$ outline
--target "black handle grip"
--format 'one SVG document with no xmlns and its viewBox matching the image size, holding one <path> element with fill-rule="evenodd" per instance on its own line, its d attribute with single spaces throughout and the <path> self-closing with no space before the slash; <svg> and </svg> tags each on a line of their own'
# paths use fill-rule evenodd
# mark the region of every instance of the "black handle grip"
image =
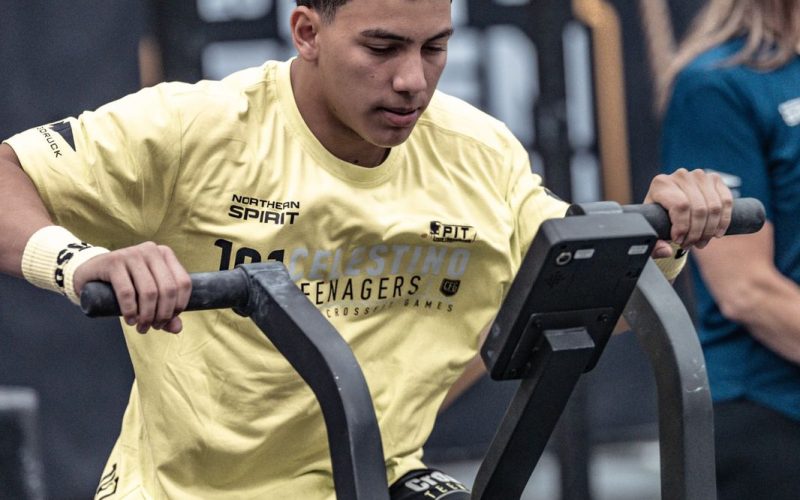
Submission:
<svg viewBox="0 0 800 500">
<path fill-rule="evenodd" d="M 740 198 L 733 201 L 732 220 L 725 235 L 747 234 L 756 232 L 762 228 L 765 221 L 765 210 L 763 204 L 755 198 Z M 665 240 L 670 240 L 671 224 L 668 213 L 663 207 L 657 204 L 622 205 L 623 212 L 641 214 L 655 230 L 659 238 Z"/>
<path fill-rule="evenodd" d="M 234 270 L 191 274 L 192 286 L 192 292 L 186 310 L 202 310 L 226 308 L 245 308 L 249 300 L 249 282 L 245 272 L 239 269 Z M 81 308 L 88 317 L 117 316 L 121 314 L 113 288 L 109 283 L 95 281 L 84 284 L 81 294 Z"/>
</svg>

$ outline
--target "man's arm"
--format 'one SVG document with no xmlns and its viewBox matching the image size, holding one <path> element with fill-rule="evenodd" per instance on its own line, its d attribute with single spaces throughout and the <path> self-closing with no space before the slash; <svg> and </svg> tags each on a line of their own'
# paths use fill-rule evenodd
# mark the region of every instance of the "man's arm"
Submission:
<svg viewBox="0 0 800 500">
<path fill-rule="evenodd" d="M 113 285 L 125 321 L 131 325 L 136 324 L 139 332 L 144 333 L 151 327 L 175 333 L 181 330 L 182 324 L 178 315 L 185 309 L 191 290 L 191 281 L 188 274 L 168 247 L 148 242 L 94 257 L 77 267 L 74 274 L 74 291 L 79 294 L 84 284 L 89 281 L 98 280 L 109 282 Z M 11 147 L 6 144 L 0 144 L 0 200 L 4 204 L 0 211 L 0 233 L 3 237 L 0 241 L 0 272 L 23 278 L 22 259 L 26 246 L 32 235 L 42 228 L 54 225 L 32 181 L 22 169 L 20 161 Z"/>
<path fill-rule="evenodd" d="M 790 361 L 800 364 L 800 287 L 793 281 L 782 275 L 775 267 L 773 258 L 774 244 L 774 227 L 768 222 L 762 230 L 754 234 L 731 237 L 711 242 L 705 249 L 695 251 L 695 257 L 704 280 L 724 316 L 745 326 L 755 338 L 772 350 Z"/>
<path fill-rule="evenodd" d="M 698 170 L 690 171 L 680 169 L 669 175 L 660 174 L 653 179 L 644 201 L 646 203 L 659 203 L 668 211 L 672 225 L 671 239 L 683 248 L 702 248 L 707 246 L 712 239 L 721 237 L 726 231 L 731 220 L 732 202 L 731 192 L 722 182 L 719 175 Z M 464 372 L 451 388 L 444 401 L 442 409 L 446 408 L 486 372 L 479 353 L 467 366 Z M 669 242 L 659 241 L 653 251 L 653 258 L 670 258 L 673 252 Z M 613 332 L 619 333 L 628 329 L 624 319 L 620 317 L 620 321 Z M 798 359 L 800 359 L 800 330 L 796 338 Z M 487 336 L 489 325 L 481 334 L 480 346 Z"/>
<path fill-rule="evenodd" d="M 11 147 L 6 144 L 0 144 L 0 199 L 4 203 L 0 213 L 0 234 L 4 235 L 0 241 L 0 272 L 22 278 L 21 263 L 22 255 L 27 242 L 34 232 L 43 227 L 53 224 L 47 211 L 39 196 L 37 191 L 29 177 L 25 174 L 15 153 Z"/>
</svg>

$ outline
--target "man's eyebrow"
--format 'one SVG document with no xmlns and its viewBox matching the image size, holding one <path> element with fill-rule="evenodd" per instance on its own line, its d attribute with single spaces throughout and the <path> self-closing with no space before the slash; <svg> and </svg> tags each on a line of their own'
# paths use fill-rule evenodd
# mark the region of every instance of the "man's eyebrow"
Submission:
<svg viewBox="0 0 800 500">
<path fill-rule="evenodd" d="M 367 38 L 375 38 L 402 42 L 407 43 L 414 43 L 413 39 L 399 35 L 383 29 L 378 28 L 374 29 L 370 29 L 360 32 L 360 36 Z M 448 28 L 428 39 L 425 43 L 449 37 L 454 33 L 454 28 Z"/>
</svg>

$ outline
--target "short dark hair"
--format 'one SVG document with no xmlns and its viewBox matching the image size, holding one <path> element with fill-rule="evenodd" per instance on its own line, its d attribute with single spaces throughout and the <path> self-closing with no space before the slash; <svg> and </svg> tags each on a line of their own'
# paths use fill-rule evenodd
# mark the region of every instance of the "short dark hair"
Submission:
<svg viewBox="0 0 800 500">
<path fill-rule="evenodd" d="M 296 0 L 297 6 L 304 6 L 317 11 L 324 21 L 328 22 L 332 21 L 338 8 L 345 4 L 350 0 Z"/>
<path fill-rule="evenodd" d="M 297 6 L 302 6 L 310 8 L 317 11 L 325 22 L 330 22 L 334 19 L 337 9 L 350 1 L 351 0 L 296 0 Z"/>
</svg>

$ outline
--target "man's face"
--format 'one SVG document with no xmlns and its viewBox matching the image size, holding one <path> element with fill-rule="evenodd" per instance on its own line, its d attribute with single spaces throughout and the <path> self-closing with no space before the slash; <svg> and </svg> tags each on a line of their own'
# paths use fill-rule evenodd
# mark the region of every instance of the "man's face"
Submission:
<svg viewBox="0 0 800 500">
<path fill-rule="evenodd" d="M 332 23 L 321 25 L 318 35 L 319 46 L 318 67 L 320 105 L 325 108 L 324 125 L 331 137 L 348 141 L 365 141 L 373 146 L 388 147 L 396 146 L 407 139 L 420 116 L 429 103 L 445 65 L 447 43 L 452 31 L 450 0 L 352 0 L 338 9 Z"/>
</svg>

